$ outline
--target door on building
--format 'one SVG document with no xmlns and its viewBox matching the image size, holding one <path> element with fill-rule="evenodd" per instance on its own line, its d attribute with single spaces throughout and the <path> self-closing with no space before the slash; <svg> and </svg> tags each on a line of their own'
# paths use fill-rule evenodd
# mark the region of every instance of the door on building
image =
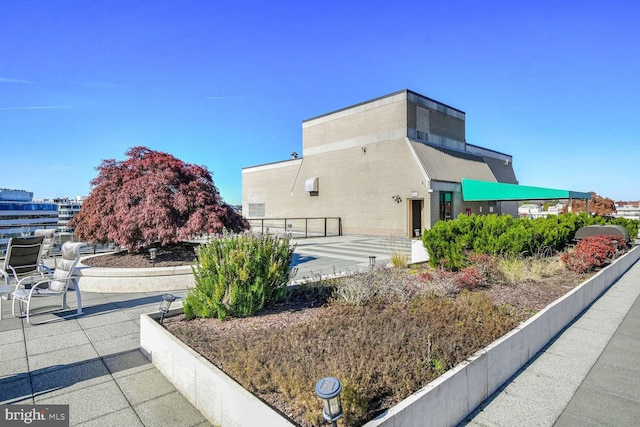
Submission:
<svg viewBox="0 0 640 427">
<path fill-rule="evenodd" d="M 420 237 L 422 233 L 423 229 L 422 221 L 423 201 L 422 199 L 411 199 L 411 208 L 410 219 L 411 217 L 410 226 L 410 237 Z"/>
<path fill-rule="evenodd" d="M 452 206 L 453 192 L 440 192 L 440 199 L 439 197 L 440 205 L 440 220 L 450 220 L 452 217 Z"/>
</svg>

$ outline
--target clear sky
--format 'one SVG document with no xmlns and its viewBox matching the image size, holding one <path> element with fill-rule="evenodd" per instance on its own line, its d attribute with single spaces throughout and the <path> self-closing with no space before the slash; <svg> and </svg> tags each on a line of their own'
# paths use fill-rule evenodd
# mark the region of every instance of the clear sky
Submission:
<svg viewBox="0 0 640 427">
<path fill-rule="evenodd" d="M 87 196 L 102 159 L 124 160 L 129 147 L 140 145 L 171 154 L 187 162 L 207 166 L 226 202 L 241 204 L 241 171 L 244 167 L 288 159 L 292 151 L 301 152 L 303 120 L 407 88 L 466 112 L 467 142 L 512 155 L 519 184 L 597 193 L 618 200 L 640 200 L 640 2 L 635 0 L 411 1 L 276 1 L 156 0 L 152 1 L 0 0 L 0 149 L 2 161 L 0 188 L 31 190 L 36 198 Z"/>
</svg>

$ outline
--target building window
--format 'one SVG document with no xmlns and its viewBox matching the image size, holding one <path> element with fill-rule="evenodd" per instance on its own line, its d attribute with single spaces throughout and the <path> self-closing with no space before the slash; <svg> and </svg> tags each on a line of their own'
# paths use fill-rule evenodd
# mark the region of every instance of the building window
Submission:
<svg viewBox="0 0 640 427">
<path fill-rule="evenodd" d="M 440 208 L 440 220 L 450 220 L 452 217 L 453 205 L 452 207 L 453 192 L 439 192 Z"/>
<path fill-rule="evenodd" d="M 265 217 L 265 205 L 264 203 L 260 204 L 251 204 L 250 202 L 249 207 L 249 217 Z"/>
</svg>

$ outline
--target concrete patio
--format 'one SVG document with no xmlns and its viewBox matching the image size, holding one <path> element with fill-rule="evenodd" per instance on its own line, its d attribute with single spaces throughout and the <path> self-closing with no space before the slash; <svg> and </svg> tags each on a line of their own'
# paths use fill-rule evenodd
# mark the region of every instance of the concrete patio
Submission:
<svg viewBox="0 0 640 427">
<path fill-rule="evenodd" d="M 162 293 L 101 293 L 81 292 L 84 310 L 83 316 L 33 326 L 11 315 L 11 301 L 2 301 L 2 319 L 0 325 L 0 404 L 69 404 L 71 426 L 204 426 L 210 424 L 140 352 L 140 314 L 158 312 Z M 639 380 L 638 371 L 640 339 L 636 333 L 640 308 L 640 263 L 636 263 L 604 294 L 514 377 L 465 420 L 464 424 L 481 426 L 536 425 L 634 425 L 640 415 Z M 407 241 L 389 248 L 387 239 L 348 238 L 319 241 L 302 241 L 294 261 L 299 269 L 297 278 L 336 273 L 366 267 L 369 256 L 374 255 L 382 263 L 389 250 L 407 250 Z M 171 291 L 179 298 L 172 308 L 187 294 L 186 290 Z M 75 309 L 75 292 L 68 293 L 68 304 Z M 48 314 L 33 319 L 56 318 Z M 424 425 L 430 425 L 430 420 L 424 419 Z"/>
</svg>

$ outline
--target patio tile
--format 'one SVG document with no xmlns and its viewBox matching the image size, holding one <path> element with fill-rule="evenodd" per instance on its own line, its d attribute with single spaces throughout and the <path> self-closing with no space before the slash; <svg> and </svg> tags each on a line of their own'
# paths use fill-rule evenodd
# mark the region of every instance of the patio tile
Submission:
<svg viewBox="0 0 640 427">
<path fill-rule="evenodd" d="M 74 364 L 33 376 L 32 381 L 34 393 L 37 396 L 50 397 L 82 389 L 112 380 L 111 376 L 103 361 L 98 359 L 82 363 Z"/>
<path fill-rule="evenodd" d="M 120 310 L 113 310 L 115 311 L 100 313 L 94 313 L 88 314 L 78 318 L 77 321 L 84 330 L 100 326 L 104 326 L 105 324 L 116 323 L 130 320 L 129 317 Z"/>
<path fill-rule="evenodd" d="M 113 312 L 119 311 L 119 307 L 113 302 L 106 301 L 106 302 L 98 304 L 92 305 L 88 305 L 83 303 L 83 315 L 77 318 L 79 319 L 77 320 L 92 316 L 97 315 L 101 315 Z"/>
<path fill-rule="evenodd" d="M 94 305 L 102 303 L 110 303 L 109 299 L 102 293 L 94 292 L 86 292 L 81 289 L 81 293 L 83 305 Z"/>
<path fill-rule="evenodd" d="M 109 414 L 128 408 L 129 404 L 117 385 L 113 379 L 93 386 L 71 391 L 66 393 L 48 395 L 36 396 L 35 399 L 36 404 L 66 404 L 70 405 L 70 425 L 76 425 Z"/>
<path fill-rule="evenodd" d="M 121 377 L 151 369 L 156 369 L 153 365 L 144 355 L 139 349 L 121 353 L 110 356 L 104 357 L 103 360 L 113 377 L 117 379 Z"/>
<path fill-rule="evenodd" d="M 22 351 L 15 353 L 22 356 L 20 357 L 5 360 L 0 363 L 0 379 L 7 379 L 16 378 L 22 376 L 28 376 L 29 372 L 29 368 L 26 356 L 24 352 L 24 346 L 22 346 Z M 11 347 L 13 345 L 7 345 L 7 347 Z M 3 353 L 4 351 L 7 349 L 3 349 Z"/>
<path fill-rule="evenodd" d="M 93 343 L 95 349 L 101 357 L 108 357 L 114 354 L 137 350 L 139 349 L 140 341 L 139 332 L 135 334 L 131 334 L 120 337 L 111 338 L 94 342 Z"/>
<path fill-rule="evenodd" d="M 190 426 L 199 425 L 209 425 L 201 413 L 194 408 L 178 391 L 174 392 L 134 406 L 135 410 L 146 427 Z"/>
<path fill-rule="evenodd" d="M 7 343 L 24 342 L 24 333 L 21 327 L 20 329 L 10 330 L 5 330 L 0 332 L 0 343 Z M 1 325 L 4 321 L 4 318 L 0 323 Z"/>
<path fill-rule="evenodd" d="M 126 408 L 78 424 L 74 423 L 70 425 L 78 427 L 103 427 L 107 426 L 112 427 L 144 427 L 135 411 L 131 408 Z"/>
<path fill-rule="evenodd" d="M 156 369 L 148 369 L 143 371 L 134 373 L 127 375 L 120 376 L 115 380 L 125 395 L 132 405 L 134 405 L 172 393 L 176 391 L 175 387 Z"/>
<path fill-rule="evenodd" d="M 83 363 L 100 358 L 91 343 L 71 348 L 66 348 L 46 353 L 42 353 L 32 356 L 28 356 L 30 368 L 33 375 L 36 375 L 53 370 L 64 368 L 68 366 L 72 366 L 79 363 Z"/>
<path fill-rule="evenodd" d="M 107 299 L 111 302 L 116 303 L 126 302 L 131 301 L 132 303 L 136 303 L 140 301 L 144 301 L 148 298 L 154 297 L 143 292 L 138 292 L 136 293 L 114 293 L 104 294 Z"/>
<path fill-rule="evenodd" d="M 5 404 L 13 404 L 18 403 L 33 404 L 33 396 L 31 382 L 28 376 L 20 376 L 22 377 L 11 378 L 7 378 L 0 380 L 0 403 Z"/>
<path fill-rule="evenodd" d="M 3 312 L 2 319 L 0 322 L 0 333 L 16 331 L 22 332 L 22 319 L 12 316 L 11 311 L 7 313 Z"/>
<path fill-rule="evenodd" d="M 28 341 L 44 337 L 50 337 L 56 335 L 67 334 L 71 332 L 82 330 L 76 319 L 68 319 L 68 320 L 37 325 L 28 325 L 25 320 L 25 324 L 24 335 Z"/>
<path fill-rule="evenodd" d="M 138 322 L 141 315 L 146 314 L 150 314 L 155 313 L 159 311 L 159 303 L 152 306 L 148 305 L 136 308 L 132 308 L 128 309 L 122 311 L 129 319 Z M 173 309 L 174 307 L 172 304 L 171 308 Z"/>
<path fill-rule="evenodd" d="M 86 336 L 94 343 L 99 341 L 121 337 L 133 334 L 139 334 L 139 328 L 136 324 L 129 320 L 125 322 L 111 323 L 85 330 Z"/>
<path fill-rule="evenodd" d="M 69 332 L 70 333 L 52 335 L 35 338 L 31 338 L 27 340 L 27 352 L 29 356 L 52 352 L 63 349 L 67 349 L 84 345 L 90 343 L 90 342 L 86 334 L 81 330 Z"/>
</svg>

